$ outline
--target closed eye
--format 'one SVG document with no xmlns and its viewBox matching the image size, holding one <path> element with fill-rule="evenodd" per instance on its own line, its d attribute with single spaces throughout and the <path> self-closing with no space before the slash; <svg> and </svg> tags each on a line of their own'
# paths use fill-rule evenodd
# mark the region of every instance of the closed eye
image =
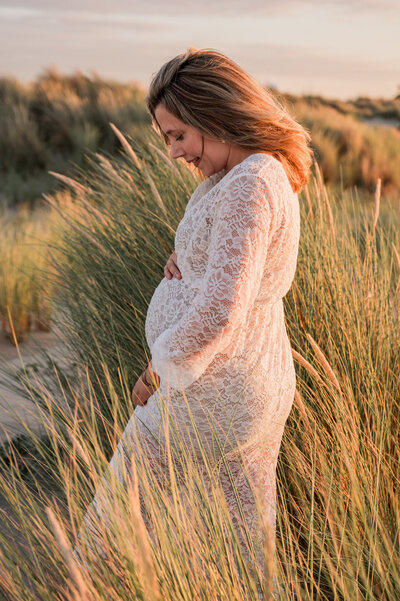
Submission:
<svg viewBox="0 0 400 601">
<path fill-rule="evenodd" d="M 176 140 L 177 141 L 181 140 L 182 139 L 182 135 L 181 135 L 177 137 Z"/>
</svg>

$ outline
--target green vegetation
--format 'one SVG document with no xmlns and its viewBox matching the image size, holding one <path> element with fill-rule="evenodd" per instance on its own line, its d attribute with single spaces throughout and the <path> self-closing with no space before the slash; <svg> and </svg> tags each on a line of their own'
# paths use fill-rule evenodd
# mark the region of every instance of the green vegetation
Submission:
<svg viewBox="0 0 400 601">
<path fill-rule="evenodd" d="M 135 84 L 131 85 L 87 77 L 78 72 L 71 76 L 62 76 L 50 68 L 34 82 L 25 85 L 11 78 L 0 78 L 0 203 L 10 206 L 26 203 L 32 206 L 45 193 L 56 190 L 55 181 L 47 172 L 53 171 L 71 174 L 76 166 L 86 167 L 86 153 L 100 149 L 104 152 L 115 154 L 120 147 L 119 141 L 110 129 L 109 122 L 113 122 L 125 132 L 135 137 L 150 120 L 144 105 L 145 92 Z"/>
<path fill-rule="evenodd" d="M 32 329 L 49 330 L 51 320 L 54 283 L 52 276 L 52 266 L 49 260 L 48 250 L 57 236 L 59 218 L 55 212 L 47 210 L 43 207 L 32 213 L 28 210 L 10 211 L 0 211 L 0 323 L 3 331 L 11 342 L 21 342 Z M 67 209 L 67 195 L 63 194 L 63 203 Z"/>
<path fill-rule="evenodd" d="M 332 106 L 299 98 L 295 102 L 287 104 L 289 111 L 310 131 L 316 159 L 322 170 L 325 182 L 332 187 L 342 191 L 350 186 L 356 186 L 371 192 L 375 187 L 377 179 L 381 179 L 384 193 L 393 197 L 397 196 L 400 189 L 400 129 L 382 127 L 376 125 L 372 126 L 353 118 L 358 113 L 352 112 L 345 113 Z"/>
<path fill-rule="evenodd" d="M 210 497 L 201 478 L 205 468 L 194 461 L 188 446 L 170 445 L 163 486 L 151 476 L 155 466 L 136 447 L 131 485 L 123 491 L 117 481 L 110 480 L 110 525 L 99 536 L 108 561 L 85 548 L 88 566 L 75 566 L 71 552 L 80 521 L 132 412 L 131 385 L 145 361 L 144 319 L 148 302 L 171 250 L 174 232 L 195 182 L 186 165 L 172 165 L 151 145 L 137 146 L 134 152 L 127 147 L 124 160 L 98 158 L 71 186 L 75 191 L 74 212 L 68 212 L 54 252 L 60 286 L 56 299 L 58 321 L 74 364 L 67 373 L 54 363 L 32 371 L 28 365 L 19 375 L 20 386 L 42 410 L 46 440 L 27 431 L 28 441 L 10 446 L 3 453 L 0 491 L 8 503 L 7 533 L 1 536 L 0 585 L 7 598 L 30 600 L 62 598 L 73 599 L 258 599 L 256 587 L 271 588 L 271 557 L 266 530 L 264 535 L 265 582 L 241 550 L 215 477 Z M 300 198 L 302 226 L 298 266 L 293 286 L 285 299 L 286 322 L 297 371 L 297 396 L 285 430 L 278 465 L 277 575 L 285 600 L 391 601 L 400 597 L 399 544 L 399 441 L 400 267 L 397 208 L 377 190 L 374 202 L 362 202 L 354 190 L 341 194 L 327 190 L 317 169 Z M 146 531 L 138 508 L 142 502 L 152 522 L 151 533 Z M 35 470 L 50 484 L 38 486 Z M 169 435 L 176 437 L 172 421 Z M 30 474 L 20 472 L 29 464 Z"/>
</svg>

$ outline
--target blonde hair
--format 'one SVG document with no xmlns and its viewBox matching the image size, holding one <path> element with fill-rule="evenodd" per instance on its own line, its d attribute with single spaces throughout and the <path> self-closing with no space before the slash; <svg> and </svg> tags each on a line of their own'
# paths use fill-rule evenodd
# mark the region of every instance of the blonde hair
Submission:
<svg viewBox="0 0 400 601">
<path fill-rule="evenodd" d="M 285 171 L 294 192 L 298 192 L 307 183 L 312 159 L 312 152 L 308 145 L 310 136 L 303 126 L 296 122 L 274 98 L 271 94 L 227 56 L 213 49 L 198 49 L 190 47 L 187 51 L 166 62 L 154 76 L 151 82 L 146 101 L 147 107 L 155 122 L 157 128 L 168 145 L 168 138 L 162 131 L 155 117 L 155 108 L 160 103 L 175 116 L 208 138 L 223 140 L 244 149 L 267 152 L 280 161 Z"/>
</svg>

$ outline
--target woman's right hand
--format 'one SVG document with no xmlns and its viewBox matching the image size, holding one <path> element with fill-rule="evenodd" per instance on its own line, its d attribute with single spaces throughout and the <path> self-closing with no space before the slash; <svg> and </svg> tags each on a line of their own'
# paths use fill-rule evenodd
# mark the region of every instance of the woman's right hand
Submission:
<svg viewBox="0 0 400 601">
<path fill-rule="evenodd" d="M 164 272 L 166 279 L 170 279 L 174 276 L 178 278 L 176 279 L 181 279 L 181 274 L 177 265 L 177 256 L 175 252 L 175 250 L 170 256 L 164 268 Z"/>
</svg>

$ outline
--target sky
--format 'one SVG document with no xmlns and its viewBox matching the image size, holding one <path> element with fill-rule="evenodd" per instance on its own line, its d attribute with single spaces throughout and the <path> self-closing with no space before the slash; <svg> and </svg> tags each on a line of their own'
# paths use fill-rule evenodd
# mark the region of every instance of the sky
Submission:
<svg viewBox="0 0 400 601">
<path fill-rule="evenodd" d="M 400 0 L 198 0 L 20 0 L 0 0 L 0 76 L 12 76 L 25 82 L 32 81 L 47 68 L 54 67 L 61 73 L 70 74 L 77 70 L 89 76 L 93 74 L 124 82 L 137 82 L 146 89 L 153 75 L 163 63 L 191 46 L 216 49 L 228 55 L 262 84 L 276 87 L 279 91 L 300 94 L 321 94 L 328 97 L 346 99 L 364 96 L 392 98 L 400 92 Z"/>
</svg>

